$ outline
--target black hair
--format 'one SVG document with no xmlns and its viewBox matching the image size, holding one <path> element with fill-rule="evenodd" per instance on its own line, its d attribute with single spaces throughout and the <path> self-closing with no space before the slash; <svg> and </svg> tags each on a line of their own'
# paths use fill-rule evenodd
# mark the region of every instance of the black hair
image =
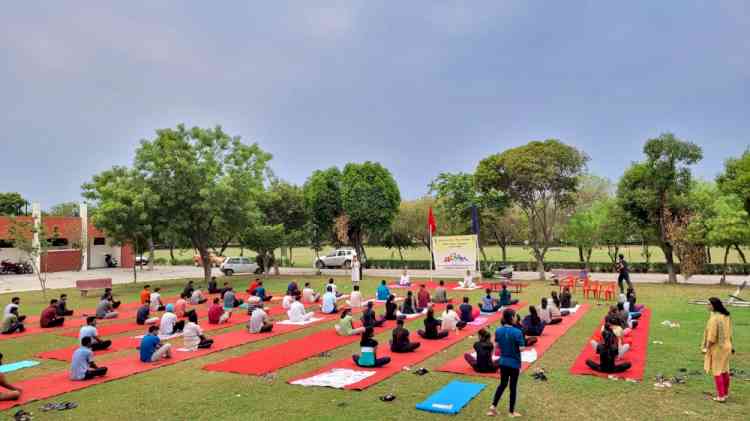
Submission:
<svg viewBox="0 0 750 421">
<path fill-rule="evenodd" d="M 92 322 L 96 321 L 96 317 L 94 316 L 88 316 L 86 319 L 86 323 L 89 324 L 93 323 Z"/>
<path fill-rule="evenodd" d="M 543 297 L 541 300 L 541 307 L 542 309 L 546 309 L 547 307 L 548 301 L 546 297 Z"/>
<path fill-rule="evenodd" d="M 467 303 L 469 302 L 469 298 L 468 296 L 464 296 L 463 299 L 463 303 Z"/>
<path fill-rule="evenodd" d="M 503 311 L 502 318 L 502 325 L 506 325 L 510 326 L 514 325 L 515 312 L 512 308 L 508 308 Z"/>
<path fill-rule="evenodd" d="M 531 317 L 531 319 L 534 324 L 538 324 L 541 321 L 538 315 L 538 313 L 536 307 L 532 305 L 532 306 L 529 307 L 529 313 Z"/>
<path fill-rule="evenodd" d="M 381 280 L 381 284 L 384 285 L 386 284 L 386 281 L 385 280 Z"/>
<path fill-rule="evenodd" d="M 354 291 L 359 291 L 359 286 L 357 285 L 356 284 L 353 288 Z"/>
<path fill-rule="evenodd" d="M 448 305 L 447 303 L 446 310 L 452 310 L 454 309 L 453 304 L 449 303 Z"/>
<path fill-rule="evenodd" d="M 159 327 L 154 325 L 153 325 L 149 327 L 148 332 L 151 333 L 155 332 L 159 330 Z"/>
<path fill-rule="evenodd" d="M 444 285 L 444 281 L 442 280 L 440 280 L 439 283 L 439 285 L 442 285 L 440 286 Z"/>
<path fill-rule="evenodd" d="M 146 284 L 145 286 L 144 284 L 144 289 L 146 289 L 150 288 L 150 284 Z"/>
<path fill-rule="evenodd" d="M 708 299 L 710 304 L 711 304 L 713 311 L 722 314 L 726 316 L 730 315 L 729 311 L 727 310 L 720 299 L 716 297 L 712 297 Z"/>
<path fill-rule="evenodd" d="M 91 346 L 92 338 L 87 336 L 81 339 L 81 345 L 85 347 L 89 347 Z"/>
<path fill-rule="evenodd" d="M 187 313 L 188 317 L 188 321 L 193 323 L 197 323 L 198 322 L 198 318 L 196 312 L 192 311 L 191 311 Z"/>
<path fill-rule="evenodd" d="M 58 300 L 57 299 L 53 299 L 51 300 L 50 301 L 50 305 L 54 305 L 57 304 Z"/>
<path fill-rule="evenodd" d="M 350 313 L 350 309 L 346 308 L 342 311 L 340 318 L 342 319 L 347 315 Z"/>
<path fill-rule="evenodd" d="M 361 339 L 360 345 L 361 345 L 365 342 L 364 341 L 370 338 L 374 335 L 374 331 L 373 327 L 369 326 L 367 327 L 366 327 L 362 334 Z"/>
<path fill-rule="evenodd" d="M 20 297 L 16 297 L 18 296 L 14 297 L 11 299 L 11 303 L 12 302 L 20 301 Z"/>
<path fill-rule="evenodd" d="M 215 298 L 214 298 L 213 302 L 214 304 L 218 304 L 220 301 L 221 300 L 217 297 Z"/>
<path fill-rule="evenodd" d="M 60 300 L 61 299 L 67 298 L 67 294 L 61 294 L 60 296 Z"/>
<path fill-rule="evenodd" d="M 396 322 L 397 324 L 397 326 L 403 326 L 404 324 L 404 319 L 402 318 L 398 318 Z"/>
</svg>

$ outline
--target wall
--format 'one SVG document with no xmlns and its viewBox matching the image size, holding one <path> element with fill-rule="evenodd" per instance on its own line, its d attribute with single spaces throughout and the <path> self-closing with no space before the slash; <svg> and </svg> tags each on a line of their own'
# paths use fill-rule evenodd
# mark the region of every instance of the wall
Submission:
<svg viewBox="0 0 750 421">
<path fill-rule="evenodd" d="M 121 247 L 120 256 L 120 267 L 131 268 L 135 265 L 135 258 L 132 246 L 129 243 Z"/>
<path fill-rule="evenodd" d="M 41 270 L 47 272 L 76 271 L 80 269 L 81 263 L 81 250 L 66 249 L 64 250 L 51 250 L 42 256 L 41 261 Z"/>
</svg>

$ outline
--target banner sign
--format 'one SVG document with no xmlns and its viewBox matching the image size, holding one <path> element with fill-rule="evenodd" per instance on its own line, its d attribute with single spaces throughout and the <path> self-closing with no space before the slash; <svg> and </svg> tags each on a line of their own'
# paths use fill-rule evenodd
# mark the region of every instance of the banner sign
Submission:
<svg viewBox="0 0 750 421">
<path fill-rule="evenodd" d="M 435 263 L 436 269 L 475 270 L 477 259 L 477 235 L 463 235 L 461 236 L 444 236 L 432 238 L 433 245 L 432 250 Z"/>
</svg>

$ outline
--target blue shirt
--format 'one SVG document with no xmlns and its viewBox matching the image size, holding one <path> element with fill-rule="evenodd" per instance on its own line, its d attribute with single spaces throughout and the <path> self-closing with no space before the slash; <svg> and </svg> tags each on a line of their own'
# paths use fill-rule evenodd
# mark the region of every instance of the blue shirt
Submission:
<svg viewBox="0 0 750 421">
<path fill-rule="evenodd" d="M 330 292 L 326 292 L 323 297 L 323 302 L 321 310 L 325 313 L 333 313 L 335 310 L 336 298 L 334 293 Z"/>
<path fill-rule="evenodd" d="M 70 377 L 71 380 L 83 380 L 90 366 L 90 362 L 93 360 L 93 352 L 88 348 L 82 346 L 75 351 L 72 358 Z"/>
<path fill-rule="evenodd" d="M 160 340 L 158 336 L 150 334 L 146 334 L 142 339 L 140 346 L 140 360 L 143 362 L 151 362 L 151 358 L 160 342 Z"/>
<path fill-rule="evenodd" d="M 235 295 L 233 291 L 227 291 L 224 296 L 224 308 L 230 308 L 228 309 L 234 308 L 235 300 Z"/>
<path fill-rule="evenodd" d="M 512 368 L 521 368 L 521 354 L 520 347 L 526 346 L 525 345 L 523 334 L 520 329 L 512 326 L 502 326 L 495 331 L 495 341 L 500 349 L 501 350 L 500 365 Z"/>
<path fill-rule="evenodd" d="M 489 296 L 485 296 L 482 300 L 482 311 L 491 312 L 495 311 L 494 304 L 494 300 Z"/>
<path fill-rule="evenodd" d="M 377 289 L 377 300 L 383 301 L 387 300 L 390 295 L 389 288 L 385 285 L 381 284 Z"/>
<path fill-rule="evenodd" d="M 265 300 L 266 295 L 265 290 L 265 288 L 261 286 L 260 286 L 256 288 L 255 292 L 255 296 L 259 297 L 261 300 Z"/>
</svg>

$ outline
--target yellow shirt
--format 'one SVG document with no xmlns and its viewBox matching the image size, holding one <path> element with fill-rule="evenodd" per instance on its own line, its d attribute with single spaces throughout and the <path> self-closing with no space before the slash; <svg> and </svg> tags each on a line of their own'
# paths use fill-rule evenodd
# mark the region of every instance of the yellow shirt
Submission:
<svg viewBox="0 0 750 421">
<path fill-rule="evenodd" d="M 712 312 L 705 329 L 703 338 L 702 347 L 705 352 L 704 361 L 704 370 L 711 375 L 716 376 L 729 371 L 729 361 L 732 349 L 732 326 L 730 317 L 716 312 Z"/>
</svg>

